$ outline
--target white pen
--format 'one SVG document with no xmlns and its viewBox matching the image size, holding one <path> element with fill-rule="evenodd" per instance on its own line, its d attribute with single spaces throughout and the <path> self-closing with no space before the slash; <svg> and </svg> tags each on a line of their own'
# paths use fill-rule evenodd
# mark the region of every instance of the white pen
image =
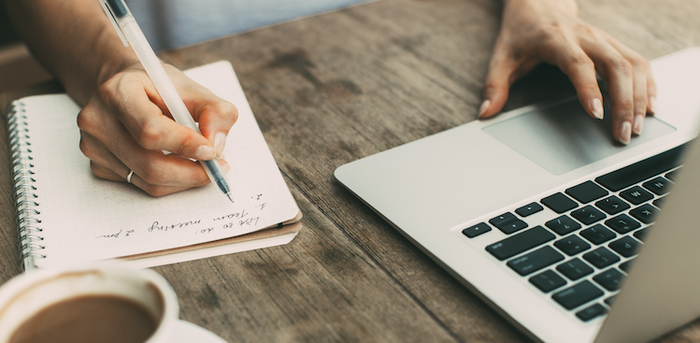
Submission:
<svg viewBox="0 0 700 343">
<path fill-rule="evenodd" d="M 176 90 L 172 82 L 166 73 L 160 61 L 155 54 L 133 16 L 123 0 L 98 0 L 126 47 L 130 44 L 176 122 L 201 134 L 199 129 L 186 106 Z M 206 161 L 200 161 L 211 181 L 233 202 L 233 198 L 225 176 L 217 159 Z"/>
</svg>

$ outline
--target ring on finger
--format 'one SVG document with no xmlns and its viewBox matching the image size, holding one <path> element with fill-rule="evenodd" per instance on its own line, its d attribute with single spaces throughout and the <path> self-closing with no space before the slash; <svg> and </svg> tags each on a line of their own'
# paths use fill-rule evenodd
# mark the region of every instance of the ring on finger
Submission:
<svg viewBox="0 0 700 343">
<path fill-rule="evenodd" d="M 129 168 L 129 172 L 126 177 L 126 181 L 131 184 L 132 184 L 132 178 L 134 174 L 134 171 L 130 169 Z"/>
</svg>

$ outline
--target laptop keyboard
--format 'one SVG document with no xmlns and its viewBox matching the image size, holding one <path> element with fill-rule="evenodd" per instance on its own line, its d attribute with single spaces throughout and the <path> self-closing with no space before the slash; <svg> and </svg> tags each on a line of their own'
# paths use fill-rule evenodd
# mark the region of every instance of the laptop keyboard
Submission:
<svg viewBox="0 0 700 343">
<path fill-rule="evenodd" d="M 562 307 L 571 311 L 584 322 L 606 314 L 618 290 L 659 210 L 664 197 L 668 192 L 678 168 L 681 155 L 684 145 L 649 158 L 551 195 L 542 199 L 463 230 L 465 236 L 473 238 L 497 229 L 510 236 L 486 246 L 486 250 L 495 258 L 503 262 L 520 276 L 527 277 L 531 284 L 545 294 L 551 294 L 551 298 Z M 550 208 L 556 215 L 545 221 L 538 220 L 535 226 L 528 223 L 528 217 L 545 209 Z"/>
</svg>

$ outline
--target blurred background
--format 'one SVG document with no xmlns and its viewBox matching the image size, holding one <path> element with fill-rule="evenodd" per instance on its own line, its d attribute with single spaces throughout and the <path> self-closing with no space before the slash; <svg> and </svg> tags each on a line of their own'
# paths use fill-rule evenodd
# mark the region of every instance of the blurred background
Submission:
<svg viewBox="0 0 700 343">
<path fill-rule="evenodd" d="M 254 29 L 321 13 L 335 10 L 363 2 L 368 0 L 125 0 L 155 51 L 168 50 Z"/>
<path fill-rule="evenodd" d="M 125 0 L 155 51 L 169 50 L 263 27 L 339 9 L 373 0 Z M 21 88 L 47 80 L 51 78 L 32 57 L 11 28 L 4 7 L 0 0 L 0 92 Z"/>
</svg>

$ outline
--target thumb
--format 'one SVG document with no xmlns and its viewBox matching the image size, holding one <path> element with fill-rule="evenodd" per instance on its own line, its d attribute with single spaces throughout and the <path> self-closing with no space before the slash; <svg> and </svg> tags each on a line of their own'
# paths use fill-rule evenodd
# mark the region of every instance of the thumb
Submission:
<svg viewBox="0 0 700 343">
<path fill-rule="evenodd" d="M 478 117 L 481 118 L 488 118 L 499 112 L 503 107 L 508 97 L 509 89 L 514 69 L 512 60 L 495 52 L 490 63 L 484 87 L 482 93 L 482 97 L 483 101 L 480 107 Z"/>
<path fill-rule="evenodd" d="M 542 62 L 540 58 L 525 55 L 521 52 L 517 53 L 513 51 L 514 47 L 499 40 L 496 45 L 490 64 L 482 95 L 483 101 L 479 113 L 479 118 L 487 118 L 501 111 L 507 100 L 510 86 L 535 68 L 538 64 Z M 516 59 L 515 55 L 520 55 L 524 57 Z"/>
</svg>

